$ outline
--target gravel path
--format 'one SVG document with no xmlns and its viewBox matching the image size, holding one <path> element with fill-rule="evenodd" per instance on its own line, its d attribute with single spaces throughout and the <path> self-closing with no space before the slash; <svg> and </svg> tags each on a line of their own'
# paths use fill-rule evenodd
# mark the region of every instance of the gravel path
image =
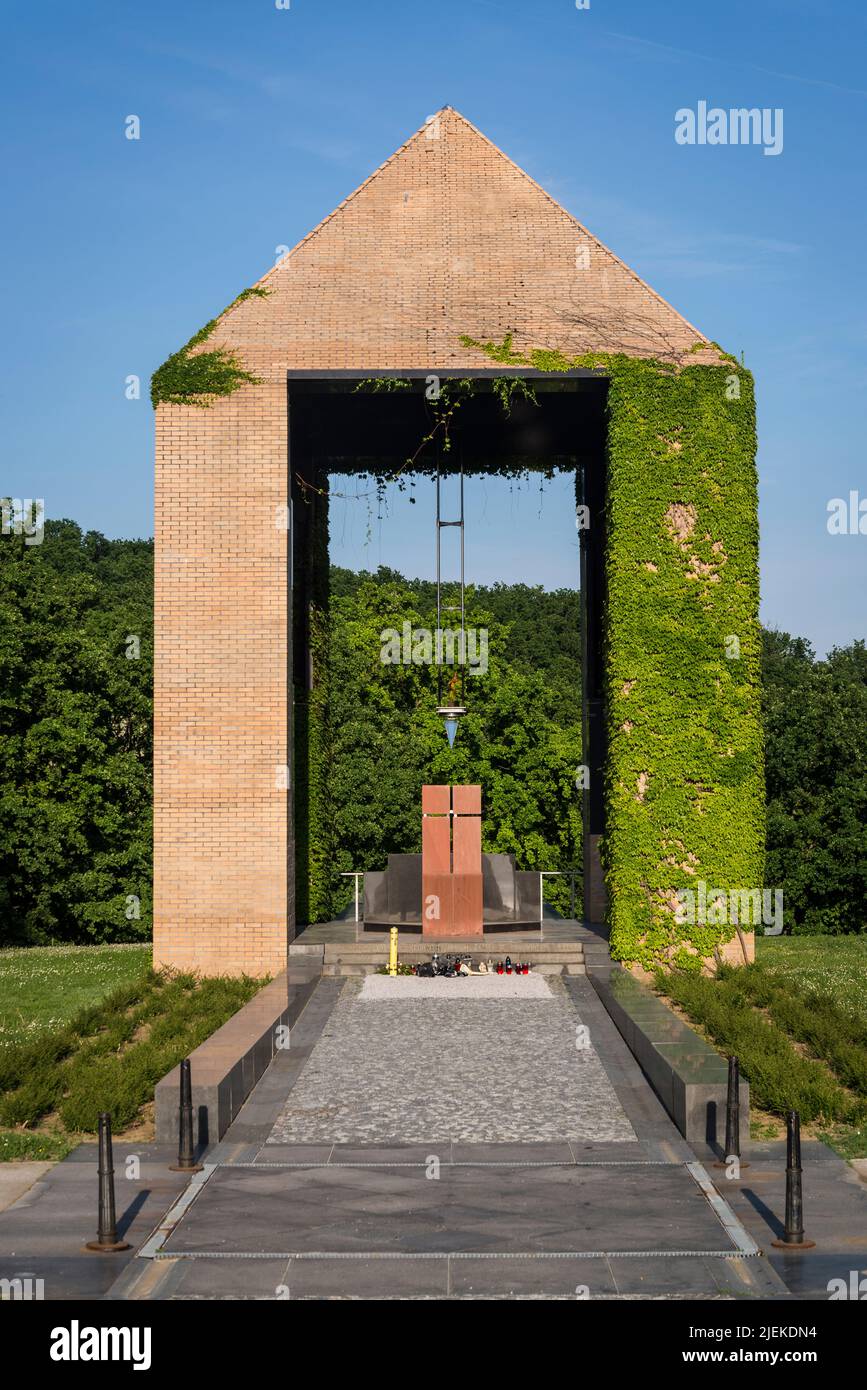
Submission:
<svg viewBox="0 0 867 1390">
<path fill-rule="evenodd" d="M 360 998 L 362 982 L 348 981 L 267 1142 L 271 1143 L 321 1142 L 366 1143 L 600 1141 L 635 1140 L 635 1135 L 592 1045 L 578 1046 L 580 1018 L 557 977 L 551 977 L 548 998 L 405 998 L 389 1002 Z M 449 982 L 455 990 L 472 981 Z"/>
</svg>

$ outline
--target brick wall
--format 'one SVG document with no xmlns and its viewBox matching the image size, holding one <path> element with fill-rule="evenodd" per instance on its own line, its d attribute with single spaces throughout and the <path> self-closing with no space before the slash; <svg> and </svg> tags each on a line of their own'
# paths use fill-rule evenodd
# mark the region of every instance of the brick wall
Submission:
<svg viewBox="0 0 867 1390">
<path fill-rule="evenodd" d="M 279 970 L 285 964 L 291 867 L 289 849 L 291 791 L 278 787 L 278 768 L 289 763 L 289 650 L 288 531 L 276 524 L 288 498 L 286 381 L 248 387 L 206 409 L 160 405 L 156 429 L 154 964 L 198 969 L 205 973 L 258 974 Z"/>
</svg>

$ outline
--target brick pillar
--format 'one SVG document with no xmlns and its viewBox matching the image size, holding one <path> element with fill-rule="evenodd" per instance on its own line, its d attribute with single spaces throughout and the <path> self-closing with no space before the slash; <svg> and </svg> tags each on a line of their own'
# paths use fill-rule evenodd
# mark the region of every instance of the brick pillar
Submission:
<svg viewBox="0 0 867 1390">
<path fill-rule="evenodd" d="M 218 974 L 276 972 L 285 965 L 292 899 L 291 790 L 286 770 L 291 763 L 291 672 L 286 385 L 285 381 L 247 386 L 206 408 L 160 404 L 156 414 L 154 813 L 154 963 Z"/>
</svg>

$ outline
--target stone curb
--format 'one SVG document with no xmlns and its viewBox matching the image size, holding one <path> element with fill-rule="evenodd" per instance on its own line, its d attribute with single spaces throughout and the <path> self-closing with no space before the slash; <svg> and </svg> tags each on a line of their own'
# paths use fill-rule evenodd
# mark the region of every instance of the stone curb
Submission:
<svg viewBox="0 0 867 1390">
<path fill-rule="evenodd" d="M 290 971 L 281 973 L 190 1055 L 195 1144 L 202 1147 L 219 1141 L 275 1055 L 278 1043 L 278 1027 L 290 1028 L 296 1021 L 316 987 L 320 974 L 314 962 L 300 964 L 293 961 Z M 179 1088 L 180 1066 L 175 1066 L 157 1085 L 155 1093 L 156 1143 L 177 1144 L 179 1124 Z"/>
</svg>

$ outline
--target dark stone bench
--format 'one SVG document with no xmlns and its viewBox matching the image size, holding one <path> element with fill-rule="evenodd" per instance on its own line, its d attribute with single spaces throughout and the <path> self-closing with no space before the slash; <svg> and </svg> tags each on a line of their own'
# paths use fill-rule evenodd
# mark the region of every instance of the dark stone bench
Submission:
<svg viewBox="0 0 867 1390">
<path fill-rule="evenodd" d="M 594 979 L 595 988 L 621 1034 L 680 1133 L 689 1141 L 724 1146 L 728 1062 L 690 1026 L 675 1015 L 658 995 L 623 969 L 613 969 L 608 980 Z M 740 1083 L 740 1130 L 743 1140 L 749 1136 L 749 1086 L 742 1077 Z"/>
<path fill-rule="evenodd" d="M 291 962 L 288 970 L 266 985 L 241 1009 L 190 1054 L 195 1144 L 203 1146 L 219 1142 L 246 1099 L 270 1063 L 277 1049 L 277 1027 L 290 1028 L 298 1018 L 316 986 L 321 974 L 321 963 L 304 958 Z M 156 1142 L 165 1144 L 177 1143 L 179 1126 L 179 1069 L 177 1065 L 157 1085 L 155 1093 Z"/>
</svg>

